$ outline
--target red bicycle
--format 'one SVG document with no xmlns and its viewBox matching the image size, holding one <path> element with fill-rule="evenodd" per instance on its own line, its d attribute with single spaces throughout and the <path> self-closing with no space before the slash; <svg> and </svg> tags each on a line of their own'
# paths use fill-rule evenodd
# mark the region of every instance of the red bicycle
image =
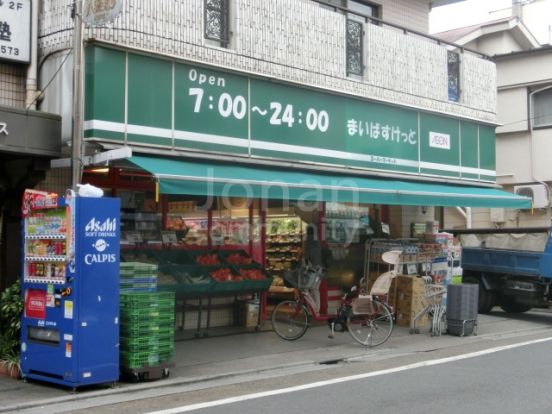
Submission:
<svg viewBox="0 0 552 414">
<path fill-rule="evenodd" d="M 277 335 L 286 340 L 296 340 L 302 337 L 308 329 L 312 320 L 317 321 L 327 321 L 331 331 L 329 337 L 333 338 L 335 332 L 343 332 L 347 330 L 355 341 L 364 346 L 373 347 L 383 344 L 389 339 L 394 327 L 392 310 L 385 300 L 392 279 L 396 274 L 395 270 L 384 273 L 377 279 L 369 295 L 358 295 L 358 290 L 354 287 L 342 297 L 342 301 L 335 315 L 320 315 L 309 292 L 313 287 L 317 287 L 321 279 L 322 269 L 305 266 L 286 273 L 285 279 L 299 290 L 299 296 L 297 300 L 289 300 L 279 303 L 275 308 L 272 314 L 272 326 Z M 385 260 L 392 264 L 398 263 L 399 251 L 386 252 Z"/>
</svg>

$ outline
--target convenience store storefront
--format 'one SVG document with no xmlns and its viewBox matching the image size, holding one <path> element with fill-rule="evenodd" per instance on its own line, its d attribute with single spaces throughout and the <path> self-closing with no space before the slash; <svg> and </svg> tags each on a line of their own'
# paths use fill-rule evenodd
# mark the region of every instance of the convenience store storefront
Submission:
<svg viewBox="0 0 552 414">
<path fill-rule="evenodd" d="M 134 227 L 129 233 L 128 245 L 140 243 L 158 247 L 245 247 L 255 260 L 267 265 L 267 253 L 272 234 L 270 218 L 300 217 L 299 225 L 289 224 L 288 237 L 299 245 L 304 231 L 302 223 L 317 223 L 322 241 L 339 245 L 361 243 L 360 229 L 366 238 L 374 234 L 371 223 L 388 221 L 389 205 L 488 207 L 522 208 L 528 206 L 529 200 L 495 189 L 495 139 L 493 126 L 296 86 L 250 76 L 90 44 L 86 49 L 86 74 L 85 139 L 107 149 L 127 145 L 133 148 L 133 157 L 103 175 L 89 171 L 84 180 L 108 189 L 123 199 L 123 217 L 133 214 Z M 343 238 L 347 221 L 357 222 L 350 238 Z M 185 230 L 184 238 L 178 236 L 178 230 Z"/>
</svg>

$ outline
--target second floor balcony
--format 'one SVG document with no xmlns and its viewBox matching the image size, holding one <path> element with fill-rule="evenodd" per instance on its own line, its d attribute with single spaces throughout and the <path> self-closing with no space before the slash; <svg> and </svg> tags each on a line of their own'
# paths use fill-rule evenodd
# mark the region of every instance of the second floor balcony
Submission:
<svg viewBox="0 0 552 414">
<path fill-rule="evenodd" d="M 86 38 L 188 61 L 298 84 L 303 86 L 426 110 L 488 123 L 496 123 L 496 65 L 484 56 L 444 43 L 418 32 L 328 3 L 309 0 L 148 0 L 126 0 L 120 16 L 107 27 L 86 28 Z M 42 59 L 46 62 L 59 51 L 71 47 L 73 24 L 66 0 L 42 0 L 39 46 Z M 403 7 L 426 7 L 426 3 L 404 1 Z"/>
</svg>

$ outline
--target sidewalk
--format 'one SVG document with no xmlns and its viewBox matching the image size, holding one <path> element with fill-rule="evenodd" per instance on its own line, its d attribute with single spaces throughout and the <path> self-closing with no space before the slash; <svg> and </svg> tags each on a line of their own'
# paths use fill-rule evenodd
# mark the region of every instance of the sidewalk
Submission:
<svg viewBox="0 0 552 414">
<path fill-rule="evenodd" d="M 432 350 L 471 344 L 491 339 L 496 339 L 552 332 L 552 312 L 541 310 L 532 311 L 525 314 L 514 315 L 495 310 L 491 315 L 479 315 L 478 336 L 460 337 L 447 335 L 432 337 L 426 332 L 410 336 L 408 328 L 396 327 L 389 341 L 379 347 L 366 349 L 355 343 L 348 333 L 337 333 L 334 340 L 327 338 L 328 328 L 323 325 L 313 327 L 298 341 L 284 341 L 268 329 L 258 333 L 248 333 L 179 341 L 175 343 L 175 367 L 171 369 L 169 379 L 138 383 L 121 382 L 119 387 L 113 389 L 98 387 L 79 391 L 73 394 L 67 389 L 45 383 L 16 381 L 0 376 L 0 413 L 36 406 L 100 395 L 116 394 L 179 384 L 192 384 L 220 378 L 227 378 L 267 371 L 294 367 L 307 370 L 314 366 L 339 360 L 360 358 L 385 359 Z"/>
</svg>

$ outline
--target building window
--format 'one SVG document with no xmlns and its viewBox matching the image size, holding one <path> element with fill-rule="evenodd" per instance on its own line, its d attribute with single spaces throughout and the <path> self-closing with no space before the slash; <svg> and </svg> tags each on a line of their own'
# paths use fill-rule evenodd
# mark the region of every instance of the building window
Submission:
<svg viewBox="0 0 552 414">
<path fill-rule="evenodd" d="M 534 128 L 545 127 L 552 127 L 552 89 L 548 89 L 540 92 L 535 93 L 533 96 L 533 109 L 532 120 Z"/>
<path fill-rule="evenodd" d="M 329 10 L 340 11 L 342 10 L 338 8 L 344 8 L 351 12 L 347 14 L 349 18 L 356 18 L 362 21 L 367 21 L 366 17 L 381 18 L 381 6 L 361 0 L 324 0 L 321 2 L 318 0 L 314 0 L 321 7 Z"/>
<path fill-rule="evenodd" d="M 223 47 L 227 47 L 229 43 L 229 0 L 204 0 L 204 35 L 206 39 L 212 40 L 218 42 Z"/>
<path fill-rule="evenodd" d="M 346 6 L 350 11 L 358 13 L 364 16 L 379 18 L 380 17 L 379 10 L 379 6 L 378 6 L 361 1 L 347 0 Z"/>
<path fill-rule="evenodd" d="M 347 75 L 353 75 L 362 76 L 363 72 L 363 23 L 353 19 L 347 19 L 346 24 L 346 67 Z"/>
<path fill-rule="evenodd" d="M 458 53 L 450 51 L 447 51 L 448 75 L 448 99 L 451 101 L 458 102 L 460 97 L 460 58 Z"/>
</svg>

